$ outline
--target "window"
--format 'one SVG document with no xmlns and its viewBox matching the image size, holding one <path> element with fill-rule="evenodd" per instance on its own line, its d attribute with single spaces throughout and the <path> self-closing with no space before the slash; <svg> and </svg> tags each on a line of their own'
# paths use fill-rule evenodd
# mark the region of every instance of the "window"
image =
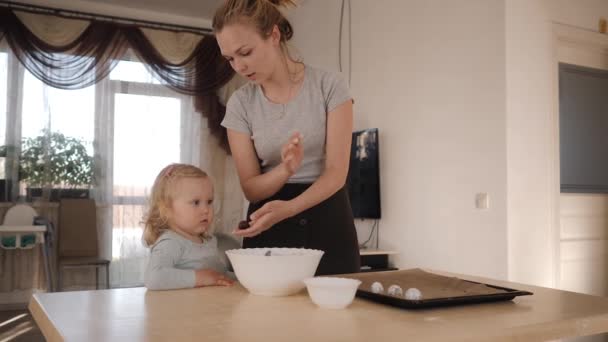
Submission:
<svg viewBox="0 0 608 342">
<path fill-rule="evenodd" d="M 144 196 L 146 190 L 153 182 L 159 170 L 171 162 L 180 162 L 180 99 L 174 97 L 152 96 L 119 93 L 115 95 L 114 117 L 114 196 L 120 196 L 124 195 L 121 188 L 127 186 L 135 188 L 133 195 Z"/>
<path fill-rule="evenodd" d="M 45 84 L 26 70 L 23 85 L 22 130 L 22 138 L 39 136 L 45 128 L 55 132 L 62 132 L 65 136 L 77 138 L 85 143 L 89 152 L 93 154 L 95 100 L 95 87 L 91 86 L 83 89 L 73 90 L 63 90 L 51 87 Z"/>
<path fill-rule="evenodd" d="M 142 284 L 147 251 L 142 242 L 143 227 L 141 222 L 147 206 L 147 198 L 151 187 L 159 171 L 168 164 L 177 162 L 198 163 L 199 158 L 200 126 L 200 115 L 194 112 L 191 97 L 179 94 L 162 85 L 150 74 L 142 63 L 133 61 L 120 61 L 110 74 L 107 86 L 110 90 L 106 100 L 109 108 L 107 122 L 113 122 L 111 139 L 108 143 L 112 146 L 112 168 L 108 171 L 112 179 L 111 201 L 112 211 L 112 256 L 113 262 L 112 279 L 119 279 L 113 286 L 133 286 Z"/>
<path fill-rule="evenodd" d="M 92 185 L 90 176 L 93 171 L 92 159 L 93 155 L 95 100 L 95 86 L 74 90 L 65 90 L 54 88 L 45 84 L 26 70 L 23 75 L 21 118 L 21 143 L 19 196 L 25 196 L 28 200 L 46 195 L 41 188 L 48 186 L 54 189 L 50 192 L 51 200 L 56 200 L 70 192 L 78 192 L 78 190 L 65 190 L 74 188 L 87 189 Z M 39 160 L 51 165 L 41 172 L 38 164 Z M 86 152 L 79 154 L 79 146 L 84 146 Z M 66 168 L 74 171 L 70 174 L 63 172 Z M 80 194 L 86 194 L 86 190 L 81 190 Z"/>
<path fill-rule="evenodd" d="M 92 194 L 98 203 L 97 213 L 99 234 L 106 237 L 102 241 L 111 241 L 111 247 L 101 243 L 102 249 L 112 253 L 111 280 L 113 287 L 142 285 L 147 251 L 141 241 L 143 230 L 141 222 L 147 205 L 147 196 L 157 174 L 167 164 L 177 162 L 198 164 L 200 159 L 201 117 L 194 110 L 191 97 L 176 93 L 163 85 L 151 75 L 142 63 L 135 61 L 119 61 L 109 77 L 92 86 L 77 90 L 61 90 L 46 85 L 31 74 L 7 52 L 0 51 L 0 138 L 3 144 L 20 144 L 20 140 L 40 136 L 45 129 L 84 141 L 88 155 L 94 156 L 96 181 Z M 17 130 L 11 127 L 13 122 L 21 122 L 21 129 Z M 21 186 L 20 195 L 25 195 L 25 186 Z M 12 84 L 20 85 L 13 89 Z"/>
<path fill-rule="evenodd" d="M 153 75 L 149 73 L 144 64 L 140 62 L 123 60 L 118 63 L 114 68 L 110 74 L 110 80 L 120 81 L 133 82 L 153 84 L 161 84 Z"/>
<path fill-rule="evenodd" d="M 147 205 L 146 198 L 157 174 L 167 164 L 180 161 L 180 100 L 175 97 L 117 93 L 114 96 L 114 128 L 113 189 L 113 230 L 112 256 L 113 260 L 139 258 L 143 268 L 145 253 L 141 241 L 143 230 L 141 223 Z M 126 285 L 135 284 L 141 279 L 127 279 Z M 125 273 L 122 277 L 130 277 L 136 273 Z"/>
</svg>

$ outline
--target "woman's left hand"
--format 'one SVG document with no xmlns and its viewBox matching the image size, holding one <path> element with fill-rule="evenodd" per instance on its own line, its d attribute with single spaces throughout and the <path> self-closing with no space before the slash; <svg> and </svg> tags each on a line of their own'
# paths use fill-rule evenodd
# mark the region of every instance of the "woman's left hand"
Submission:
<svg viewBox="0 0 608 342">
<path fill-rule="evenodd" d="M 250 219 L 251 219 L 249 228 L 238 230 L 240 229 L 235 230 L 232 234 L 243 237 L 252 237 L 257 235 L 270 228 L 275 224 L 292 216 L 295 214 L 295 210 L 289 201 L 275 200 L 267 203 L 250 215 Z"/>
</svg>

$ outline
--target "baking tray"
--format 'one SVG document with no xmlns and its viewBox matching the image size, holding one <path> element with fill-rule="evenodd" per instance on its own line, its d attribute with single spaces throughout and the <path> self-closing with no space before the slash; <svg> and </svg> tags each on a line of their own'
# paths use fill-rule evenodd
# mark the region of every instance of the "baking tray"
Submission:
<svg viewBox="0 0 608 342">
<path fill-rule="evenodd" d="M 525 291 L 465 280 L 459 278 L 443 276 L 418 269 L 380 272 L 363 273 L 344 275 L 344 277 L 358 279 L 362 282 L 359 287 L 356 295 L 361 298 L 388 305 L 410 309 L 417 309 L 449 306 L 511 300 L 518 296 L 532 295 L 532 292 Z M 393 296 L 386 293 L 389 286 L 394 284 L 400 286 L 404 293 L 409 288 L 418 288 L 422 293 L 422 300 L 408 300 L 401 296 Z M 371 292 L 371 283 L 378 281 L 384 286 L 384 292 L 380 294 Z"/>
</svg>

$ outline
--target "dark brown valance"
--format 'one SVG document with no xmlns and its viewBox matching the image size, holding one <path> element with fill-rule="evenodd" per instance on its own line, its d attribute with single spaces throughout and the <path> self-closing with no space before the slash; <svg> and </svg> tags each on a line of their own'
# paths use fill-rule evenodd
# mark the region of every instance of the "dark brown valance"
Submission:
<svg viewBox="0 0 608 342">
<path fill-rule="evenodd" d="M 46 41 L 34 33 L 20 18 L 17 11 L 7 8 L 0 8 L 0 40 L 5 39 L 15 55 L 28 71 L 43 82 L 53 87 L 64 89 L 78 89 L 90 86 L 107 77 L 113 68 L 127 50 L 131 49 L 156 77 L 166 86 L 178 92 L 194 96 L 196 110 L 206 118 L 212 134 L 219 139 L 220 145 L 228 152 L 228 147 L 225 130 L 219 125 L 225 113 L 225 107 L 221 104 L 216 92 L 233 77 L 234 71 L 221 55 L 215 37 L 211 34 L 203 35 L 194 48 L 191 54 L 181 61 L 168 60 L 154 45 L 140 27 L 113 22 L 92 20 L 73 40 L 57 45 Z"/>
</svg>

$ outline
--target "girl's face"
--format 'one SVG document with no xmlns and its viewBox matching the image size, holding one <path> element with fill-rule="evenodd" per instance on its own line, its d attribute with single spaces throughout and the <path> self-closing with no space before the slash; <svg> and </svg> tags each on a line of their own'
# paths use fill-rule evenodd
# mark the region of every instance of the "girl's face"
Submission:
<svg viewBox="0 0 608 342">
<path fill-rule="evenodd" d="M 280 34 L 276 25 L 269 36 L 265 40 L 252 25 L 235 23 L 226 26 L 220 31 L 216 33 L 216 38 L 222 54 L 230 63 L 232 67 L 237 73 L 258 84 L 260 84 L 269 79 L 280 56 Z"/>
<path fill-rule="evenodd" d="M 212 223 L 214 214 L 212 205 L 213 203 L 213 187 L 209 178 L 195 178 L 190 177 L 177 179 L 171 192 L 172 203 L 168 211 L 168 222 L 170 227 L 175 230 L 180 231 L 196 239 L 203 233 L 207 231 Z"/>
</svg>

